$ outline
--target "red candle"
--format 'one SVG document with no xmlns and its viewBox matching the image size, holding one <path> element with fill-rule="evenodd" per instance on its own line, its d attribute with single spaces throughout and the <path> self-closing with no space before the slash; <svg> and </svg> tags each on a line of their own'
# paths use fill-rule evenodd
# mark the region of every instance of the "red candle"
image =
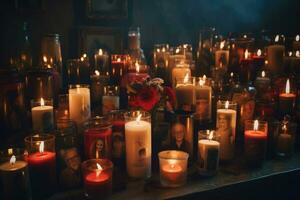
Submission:
<svg viewBox="0 0 300 200">
<path fill-rule="evenodd" d="M 85 190 L 88 195 L 91 199 L 102 199 L 105 197 L 109 196 L 110 192 L 111 194 L 112 182 L 111 175 L 108 173 L 104 171 L 100 171 L 102 172 L 92 172 L 88 174 L 87 175 L 84 180 Z"/>
<path fill-rule="evenodd" d="M 119 84 L 122 76 L 125 74 L 126 74 L 126 68 L 125 63 L 126 65 L 125 59 L 123 55 L 112 55 L 111 68 L 111 76 L 115 84 Z"/>
<path fill-rule="evenodd" d="M 181 166 L 177 164 L 167 164 L 163 166 L 162 165 L 161 171 L 161 175 L 165 181 L 170 182 L 175 184 L 180 183 L 185 179 L 185 174 Z"/>
<path fill-rule="evenodd" d="M 289 79 L 287 79 L 285 91 L 284 93 L 280 93 L 279 96 L 279 109 L 282 114 L 292 114 L 295 106 L 296 95 L 290 91 L 290 83 Z"/>
<path fill-rule="evenodd" d="M 265 58 L 266 57 L 262 56 L 262 52 L 259 48 L 257 52 L 257 53 L 253 55 L 252 60 L 253 58 L 253 65 L 257 68 L 255 69 L 260 71 L 263 66 L 264 66 L 265 62 Z"/>
<path fill-rule="evenodd" d="M 253 81 L 255 76 L 255 71 L 253 65 L 253 61 L 251 57 L 250 58 L 250 54 L 246 48 L 245 54 L 244 52 L 244 57 L 245 58 L 241 59 L 240 71 L 241 81 L 243 83 L 248 83 L 249 81 Z"/>
<path fill-rule="evenodd" d="M 96 158 L 111 158 L 112 148 L 112 132 L 111 125 L 107 125 L 107 126 L 91 128 L 86 129 L 84 133 L 84 137 L 85 155 L 87 159 Z"/>
</svg>

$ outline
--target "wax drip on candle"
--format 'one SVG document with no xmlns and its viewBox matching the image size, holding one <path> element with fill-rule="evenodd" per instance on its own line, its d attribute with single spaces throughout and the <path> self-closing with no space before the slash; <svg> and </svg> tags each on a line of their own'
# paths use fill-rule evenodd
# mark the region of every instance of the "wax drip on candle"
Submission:
<svg viewBox="0 0 300 200">
<path fill-rule="evenodd" d="M 40 145 L 39 146 L 39 152 L 42 153 L 44 152 L 44 141 L 41 141 Z"/>
<path fill-rule="evenodd" d="M 41 106 L 44 106 L 45 104 L 44 99 L 42 97 L 40 102 Z"/>
<path fill-rule="evenodd" d="M 288 94 L 290 94 L 290 83 L 289 79 L 287 79 L 286 84 L 285 92 Z"/>
<path fill-rule="evenodd" d="M 298 35 L 296 35 L 295 40 L 297 42 L 299 42 L 300 38 L 300 36 Z"/>
<path fill-rule="evenodd" d="M 248 60 L 249 54 L 248 49 L 246 49 L 244 55 L 246 60 L 247 58 Z"/>
<path fill-rule="evenodd" d="M 97 166 L 96 173 L 97 178 L 101 173 L 103 169 L 100 164 L 96 163 L 96 168 Z"/>
<path fill-rule="evenodd" d="M 258 124 L 259 126 L 258 120 L 255 120 L 254 123 L 253 127 L 254 131 L 257 131 L 258 129 Z"/>
<path fill-rule="evenodd" d="M 10 164 L 13 165 L 14 165 L 16 161 L 16 157 L 17 156 L 13 155 L 12 156 L 10 159 Z"/>
<path fill-rule="evenodd" d="M 261 56 L 262 52 L 261 49 L 258 49 L 257 52 L 257 56 Z"/>
<path fill-rule="evenodd" d="M 225 109 L 228 109 L 229 107 L 229 101 L 226 101 L 225 104 Z"/>
</svg>

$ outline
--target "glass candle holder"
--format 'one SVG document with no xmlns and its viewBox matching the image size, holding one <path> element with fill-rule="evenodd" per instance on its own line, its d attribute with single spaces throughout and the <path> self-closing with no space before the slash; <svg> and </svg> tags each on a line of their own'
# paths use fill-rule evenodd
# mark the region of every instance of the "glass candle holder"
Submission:
<svg viewBox="0 0 300 200">
<path fill-rule="evenodd" d="M 195 87 L 193 83 L 193 79 L 188 75 L 190 74 L 186 74 L 184 78 L 185 79 L 180 79 L 176 81 L 175 93 L 176 95 L 176 110 L 186 112 L 193 112 L 195 109 L 195 104 L 196 98 L 195 91 Z"/>
<path fill-rule="evenodd" d="M 160 181 L 163 186 L 170 187 L 178 187 L 183 185 L 186 183 L 187 175 L 187 166 L 189 154 L 185 152 L 172 150 L 168 150 L 170 151 L 163 151 L 158 154 L 159 159 L 160 173 Z"/>
<path fill-rule="evenodd" d="M 226 72 L 229 64 L 229 51 L 227 47 L 226 41 L 224 40 L 219 42 L 219 47 L 215 52 L 215 68 L 223 69 L 221 70 L 225 72 Z"/>
<path fill-rule="evenodd" d="M 191 76 L 191 70 L 189 64 L 188 64 L 184 62 L 179 62 L 181 63 L 176 64 L 174 68 L 173 68 L 171 72 L 172 76 L 172 84 L 174 88 L 178 82 L 182 82 L 184 78 L 186 75 L 187 73 L 190 78 Z"/>
<path fill-rule="evenodd" d="M 121 79 L 124 74 L 127 74 L 127 68 L 128 68 L 127 64 L 129 55 L 122 55 L 115 54 L 111 55 L 111 69 L 110 76 L 114 84 L 120 85 Z"/>
<path fill-rule="evenodd" d="M 292 86 L 289 79 L 287 79 L 285 86 L 285 87 L 279 94 L 279 111 L 282 116 L 286 115 L 286 114 L 290 115 L 294 113 L 295 104 L 296 100 L 296 95 Z"/>
<path fill-rule="evenodd" d="M 70 85 L 69 88 L 69 105 L 70 119 L 71 119 L 76 122 L 78 126 L 81 126 L 83 122 L 87 121 L 90 117 L 91 115 L 90 96 L 90 92 L 89 85 Z"/>
<path fill-rule="evenodd" d="M 67 78 L 67 84 L 79 84 L 80 82 L 80 73 L 81 75 L 80 68 L 80 59 L 68 59 L 66 62 Z"/>
<path fill-rule="evenodd" d="M 104 89 L 104 93 L 102 97 L 102 114 L 104 115 L 113 110 L 116 110 L 120 108 L 120 91 L 119 86 L 105 86 Z"/>
<path fill-rule="evenodd" d="M 31 189 L 28 170 L 28 164 L 25 160 L 24 153 L 24 149 L 11 148 L 6 150 L 0 151 L 0 185 L 1 183 L 0 195 L 1 199 L 9 199 L 14 200 L 21 199 L 32 200 L 31 193 Z"/>
<path fill-rule="evenodd" d="M 96 50 L 95 54 L 94 55 L 94 70 L 98 70 L 101 74 L 107 74 L 109 71 L 109 55 L 107 51 L 103 49 L 99 48 L 101 49 Z"/>
<path fill-rule="evenodd" d="M 277 128 L 275 131 L 274 137 L 275 149 L 275 154 L 279 157 L 290 157 L 294 154 L 295 139 L 297 131 L 297 124 L 293 122 L 289 122 L 284 120 L 280 123 L 278 123 Z"/>
<path fill-rule="evenodd" d="M 128 46 L 129 50 L 133 50 L 140 49 L 140 28 L 138 27 L 133 27 L 129 29 L 128 34 Z"/>
<path fill-rule="evenodd" d="M 260 167 L 265 159 L 266 155 L 267 148 L 267 144 L 268 136 L 267 138 L 268 128 L 268 123 L 265 121 L 251 120 L 247 120 L 245 121 L 244 142 L 245 140 L 244 149 L 245 157 L 247 165 L 251 167 Z"/>
<path fill-rule="evenodd" d="M 217 104 L 217 110 L 216 123 L 217 133 L 220 137 L 219 141 L 220 143 L 220 160 L 228 161 L 233 159 L 234 158 L 235 150 L 236 127 L 237 111 L 237 104 L 229 101 L 218 101 Z"/>
<path fill-rule="evenodd" d="M 101 103 L 104 89 L 105 85 L 106 87 L 109 83 L 109 77 L 108 73 L 101 72 L 97 70 L 95 70 L 93 74 L 91 76 L 91 101 L 94 106 L 98 106 L 102 104 Z"/>
<path fill-rule="evenodd" d="M 210 121 L 212 116 L 212 94 L 211 79 L 208 78 L 207 79 L 205 75 L 202 77 L 196 77 L 194 82 L 195 86 L 196 104 L 195 110 L 196 110 L 195 114 L 195 118 L 201 121 Z"/>
<path fill-rule="evenodd" d="M 267 47 L 267 55 L 268 65 L 266 65 L 266 69 L 268 69 L 272 75 L 276 76 L 283 72 L 284 60 L 285 49 L 284 42 L 285 39 L 283 35 L 276 35 L 272 38 L 273 40 L 271 45 Z"/>
<path fill-rule="evenodd" d="M 79 187 L 81 183 L 81 168 L 80 170 L 81 160 L 79 148 L 79 144 L 77 132 L 76 123 L 71 120 L 67 119 L 58 119 L 56 125 L 57 125 L 56 138 L 56 147 L 57 161 L 58 161 L 57 165 L 59 181 L 59 187 L 64 190 L 66 189 L 70 189 Z"/>
<path fill-rule="evenodd" d="M 56 113 L 55 117 L 57 120 L 64 119 L 69 119 L 70 115 L 69 114 L 69 95 L 67 94 L 61 94 L 63 95 L 59 95 L 58 106 L 57 110 L 56 108 Z"/>
<path fill-rule="evenodd" d="M 220 143 L 218 142 L 218 138 L 216 134 L 215 130 L 202 130 L 198 132 L 198 170 L 199 174 L 206 176 L 211 176 L 217 173 L 219 165 L 219 159 Z"/>
<path fill-rule="evenodd" d="M 40 131 L 44 133 L 46 133 L 52 131 L 54 128 L 54 120 L 53 107 L 53 103 L 52 99 L 49 99 L 49 100 L 41 98 L 41 99 L 31 101 L 31 110 L 32 122 L 32 126 L 34 131 Z"/>
<path fill-rule="evenodd" d="M 88 159 L 97 158 L 111 158 L 112 150 L 112 126 L 107 117 L 104 117 L 96 116 L 85 123 L 84 140 L 85 157 Z"/>
<path fill-rule="evenodd" d="M 112 180 L 113 164 L 110 160 L 104 159 L 89 159 L 91 160 L 84 161 L 82 164 L 82 171 L 84 182 L 84 186 L 85 196 L 89 199 L 95 200 L 98 199 L 105 199 L 111 195 L 112 191 Z"/>
<path fill-rule="evenodd" d="M 25 138 L 25 147 L 28 153 L 27 160 L 29 168 L 30 179 L 32 186 L 32 191 L 34 191 L 33 195 L 34 199 L 42 199 L 48 197 L 53 194 L 56 190 L 56 182 L 57 184 L 56 175 L 56 164 L 55 141 L 55 136 L 47 134 L 42 134 L 38 135 L 29 136 Z M 43 185 L 47 182 L 47 186 Z"/>
<path fill-rule="evenodd" d="M 149 178 L 151 175 L 151 154 L 152 150 L 151 139 L 151 117 L 150 113 L 142 111 L 131 111 L 124 114 L 125 122 L 125 136 L 126 154 L 126 158 L 127 172 L 130 177 L 135 178 Z"/>
</svg>

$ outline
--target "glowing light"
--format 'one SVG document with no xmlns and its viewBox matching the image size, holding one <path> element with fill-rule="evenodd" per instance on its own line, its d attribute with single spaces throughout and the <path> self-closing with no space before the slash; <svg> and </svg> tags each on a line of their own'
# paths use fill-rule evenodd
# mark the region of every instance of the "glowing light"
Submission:
<svg viewBox="0 0 300 200">
<path fill-rule="evenodd" d="M 103 55 L 103 50 L 101 49 L 99 49 L 98 53 L 99 55 Z"/>
<path fill-rule="evenodd" d="M 288 94 L 290 93 L 290 82 L 288 78 L 286 82 L 285 92 Z"/>
<path fill-rule="evenodd" d="M 41 141 L 40 145 L 39 146 L 39 152 L 42 153 L 44 152 L 44 141 Z"/>
<path fill-rule="evenodd" d="M 300 36 L 298 35 L 296 35 L 295 40 L 295 41 L 299 42 L 300 38 Z"/>
<path fill-rule="evenodd" d="M 43 62 L 45 62 L 46 63 L 48 59 L 47 58 L 44 54 L 43 58 Z"/>
<path fill-rule="evenodd" d="M 99 76 L 100 74 L 101 73 L 97 70 L 95 70 L 95 75 Z"/>
<path fill-rule="evenodd" d="M 258 126 L 259 126 L 258 120 L 255 120 L 254 123 L 254 128 L 253 126 L 254 131 L 257 131 L 258 130 Z"/>
<path fill-rule="evenodd" d="M 225 45 L 225 41 L 222 41 L 220 44 L 220 49 L 223 49 Z"/>
<path fill-rule="evenodd" d="M 258 49 L 257 54 L 257 56 L 261 56 L 262 52 L 261 49 Z"/>
<path fill-rule="evenodd" d="M 248 48 L 247 50 L 246 48 L 245 52 L 244 56 L 245 54 L 245 59 L 248 59 L 249 55 Z"/>
<path fill-rule="evenodd" d="M 139 73 L 140 71 L 140 65 L 136 62 L 135 64 L 136 72 Z"/>
<path fill-rule="evenodd" d="M 40 102 L 41 106 L 44 106 L 45 104 L 44 99 L 42 97 Z"/>
<path fill-rule="evenodd" d="M 225 104 L 225 109 L 228 109 L 229 107 L 229 101 L 226 101 Z"/>
<path fill-rule="evenodd" d="M 208 139 L 211 140 L 213 139 L 213 133 L 215 132 L 211 131 L 209 133 Z"/>
<path fill-rule="evenodd" d="M 11 165 L 15 164 L 16 160 L 16 159 L 15 155 L 11 155 L 13 156 L 10 158 L 10 164 L 13 164 Z"/>
<path fill-rule="evenodd" d="M 96 175 L 97 176 L 99 176 L 101 173 L 103 169 L 100 164 L 96 163 L 97 168 Z"/>
<path fill-rule="evenodd" d="M 276 35 L 275 40 L 275 42 L 278 42 L 279 40 L 279 35 Z"/>
<path fill-rule="evenodd" d="M 262 71 L 261 76 L 264 77 L 265 77 L 265 71 Z"/>
<path fill-rule="evenodd" d="M 188 83 L 189 78 L 189 74 L 187 73 L 184 78 L 183 82 L 184 84 Z"/>
<path fill-rule="evenodd" d="M 296 57 L 300 57 L 300 54 L 299 50 L 297 50 L 295 55 Z"/>
<path fill-rule="evenodd" d="M 141 119 L 142 115 L 143 114 L 139 114 L 136 119 L 136 122 L 139 123 Z"/>
</svg>

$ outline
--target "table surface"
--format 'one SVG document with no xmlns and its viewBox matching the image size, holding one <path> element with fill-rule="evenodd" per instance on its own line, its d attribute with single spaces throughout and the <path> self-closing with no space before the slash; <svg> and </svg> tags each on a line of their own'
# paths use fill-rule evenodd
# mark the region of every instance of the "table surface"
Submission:
<svg viewBox="0 0 300 200">
<path fill-rule="evenodd" d="M 154 174 L 152 178 L 148 180 L 132 181 L 128 181 L 127 184 L 126 189 L 114 192 L 110 199 L 117 200 L 132 199 L 130 200 L 140 199 L 138 200 L 146 199 L 166 199 L 178 197 L 182 197 L 186 195 L 194 194 L 216 189 L 228 186 L 232 186 L 239 183 L 243 183 L 263 179 L 268 177 L 286 173 L 289 173 L 300 170 L 300 154 L 295 154 L 292 158 L 281 160 L 267 160 L 261 168 L 253 169 L 248 169 L 239 163 L 235 163 L 230 165 L 220 167 L 218 174 L 211 177 L 202 177 L 197 174 L 195 168 L 191 167 L 189 170 L 188 180 L 186 185 L 178 188 L 163 188 L 159 183 L 159 174 Z M 62 193 L 58 193 L 52 196 L 49 200 L 84 199 L 83 190 L 73 190 Z"/>
</svg>

